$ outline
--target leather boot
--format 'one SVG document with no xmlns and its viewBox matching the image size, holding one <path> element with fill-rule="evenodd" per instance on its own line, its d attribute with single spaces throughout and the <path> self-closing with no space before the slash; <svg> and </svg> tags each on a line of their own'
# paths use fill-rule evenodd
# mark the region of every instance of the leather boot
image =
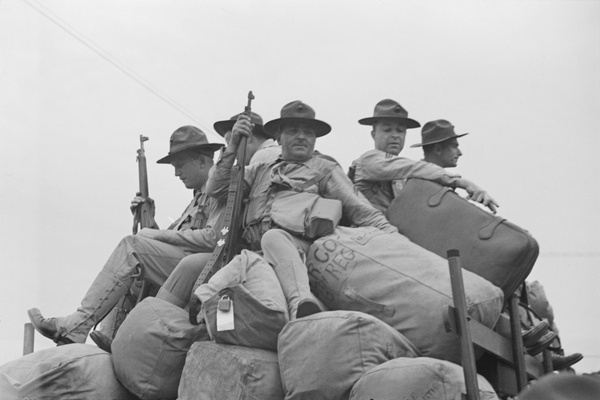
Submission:
<svg viewBox="0 0 600 400">
<path fill-rule="evenodd" d="M 109 312 L 128 291 L 133 281 L 133 278 L 128 278 L 124 281 L 120 280 L 113 275 L 105 273 L 103 269 L 88 290 L 76 312 L 65 317 L 61 317 L 55 318 L 56 322 L 56 328 L 61 337 L 64 337 L 76 343 L 84 343 L 90 330 Z"/>
<path fill-rule="evenodd" d="M 90 337 L 99 348 L 109 353 L 112 353 L 111 349 L 112 343 L 113 340 L 109 337 L 99 331 L 93 331 L 90 333 Z"/>
<path fill-rule="evenodd" d="M 558 371 L 566 369 L 570 367 L 583 359 L 583 355 L 580 353 L 574 353 L 570 355 L 566 356 L 561 355 L 551 352 L 551 358 L 554 371 Z"/>
<path fill-rule="evenodd" d="M 308 276 L 306 267 L 299 258 L 297 262 L 290 261 L 274 266 L 274 270 L 280 283 L 287 301 L 290 315 L 290 320 L 307 316 L 322 311 L 318 301 L 310 291 Z"/>
</svg>

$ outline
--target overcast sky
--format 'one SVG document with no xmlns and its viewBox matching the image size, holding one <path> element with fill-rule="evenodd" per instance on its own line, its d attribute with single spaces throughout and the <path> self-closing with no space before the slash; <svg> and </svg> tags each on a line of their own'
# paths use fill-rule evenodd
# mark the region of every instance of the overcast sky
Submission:
<svg viewBox="0 0 600 400">
<path fill-rule="evenodd" d="M 119 239 L 131 232 L 132 219 L 127 205 L 137 190 L 136 151 L 141 133 L 151 138 L 145 142 L 151 195 L 157 202 L 157 223 L 165 228 L 183 209 L 191 197 L 169 166 L 154 163 L 167 153 L 169 136 L 179 126 L 193 124 L 204 130 L 212 141 L 221 141 L 211 124 L 243 110 L 249 89 L 255 94 L 253 109 L 267 121 L 277 117 L 283 104 L 300 99 L 315 108 L 318 117 L 332 125 L 332 133 L 316 142 L 319 150 L 337 158 L 344 168 L 372 145 L 369 129 L 356 121 L 372 115 L 375 103 L 384 98 L 397 99 L 420 124 L 438 118 L 449 119 L 460 133 L 471 133 L 459 141 L 464 155 L 455 171 L 485 187 L 500 204 L 499 214 L 530 231 L 540 244 L 541 254 L 530 278 L 542 281 L 554 306 L 566 349 L 587 355 L 580 370 L 600 370 L 600 347 L 598 314 L 600 273 L 598 185 L 600 136 L 600 2 L 596 1 L 235 1 L 160 1 L 72 0 L 35 1 L 0 0 L 0 181 L 1 263 L 0 298 L 0 364 L 20 355 L 27 308 L 38 306 L 47 317 L 72 313 Z M 420 129 L 410 130 L 403 156 L 418 159 L 423 155 L 408 145 L 420 142 Z M 52 346 L 52 342 L 36 335 L 36 349 Z"/>
</svg>

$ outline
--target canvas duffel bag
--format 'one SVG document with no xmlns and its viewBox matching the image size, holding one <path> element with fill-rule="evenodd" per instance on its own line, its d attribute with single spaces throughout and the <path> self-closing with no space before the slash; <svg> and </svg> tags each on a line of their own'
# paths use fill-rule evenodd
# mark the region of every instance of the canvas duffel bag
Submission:
<svg viewBox="0 0 600 400">
<path fill-rule="evenodd" d="M 462 267 L 486 279 L 502 289 L 507 299 L 526 279 L 533 267 L 539 253 L 538 243 L 527 231 L 501 217 L 480 208 L 461 197 L 451 189 L 430 181 L 418 179 L 410 179 L 396 197 L 386 212 L 386 216 L 390 222 L 398 228 L 399 232 L 415 243 L 445 258 L 448 249 L 457 249 L 460 253 Z"/>
<path fill-rule="evenodd" d="M 95 346 L 83 344 L 70 344 L 70 345 L 54 347 L 34 352 L 0 366 L 0 396 L 1 400 L 26 399 L 51 400 L 55 399 L 68 400 L 104 400 L 108 399 L 123 400 L 136 400 L 135 396 L 127 391 L 116 378 L 111 360 L 111 355 Z"/>
<path fill-rule="evenodd" d="M 205 325 L 192 325 L 189 321 L 188 313 L 182 309 L 161 299 L 153 297 L 147 297 L 132 310 L 119 329 L 111 346 L 113 364 L 116 376 L 123 385 L 142 400 L 165 400 L 177 398 L 177 391 L 187 352 L 195 340 L 209 340 Z"/>
<path fill-rule="evenodd" d="M 270 351 L 239 346 L 217 344 L 211 341 L 194 343 L 187 356 L 179 388 L 179 395 L 178 400 L 284 400 L 284 395 L 279 371 L 277 354 Z"/>
<path fill-rule="evenodd" d="M 447 361 L 424 357 L 417 358 L 400 358 L 391 360 L 372 369 L 364 374 L 353 387 L 349 400 L 386 399 L 435 400 L 461 400 L 466 392 L 466 387 L 463 369 L 458 365 Z M 490 383 L 483 376 L 478 375 L 477 380 L 479 391 L 479 400 L 498 400 L 498 397 Z"/>
<path fill-rule="evenodd" d="M 202 313 L 205 319 L 210 336 L 218 343 L 238 345 L 275 351 L 277 347 L 277 336 L 289 320 L 289 314 L 287 302 L 273 268 L 259 254 L 243 249 L 240 254 L 233 258 L 231 262 L 214 274 L 209 281 L 196 289 L 195 294 L 202 302 Z M 219 306 L 224 300 L 229 302 L 229 311 L 220 313 L 219 318 L 227 317 L 226 313 L 232 313 L 234 329 L 228 330 L 217 330 L 217 317 Z"/>
<path fill-rule="evenodd" d="M 338 227 L 334 234 L 315 241 L 309 251 L 306 262 L 312 291 L 330 310 L 353 310 L 365 312 L 384 321 L 408 338 L 425 356 L 459 362 L 460 348 L 457 335 L 445 332 L 443 318 L 444 307 L 453 304 L 448 264 L 446 260 L 416 245 L 400 234 L 389 234 L 372 227 L 354 228 Z M 503 304 L 502 291 L 484 279 L 468 271 L 463 271 L 467 308 L 470 316 L 488 327 L 492 328 L 498 320 Z"/>
<path fill-rule="evenodd" d="M 368 370 L 389 360 L 399 357 L 416 357 L 419 353 L 415 346 L 401 334 L 380 320 L 364 313 L 352 311 L 327 311 L 291 321 L 282 331 L 279 337 L 278 348 L 279 363 L 282 381 L 287 400 L 336 400 L 347 399 L 352 386 Z"/>
</svg>

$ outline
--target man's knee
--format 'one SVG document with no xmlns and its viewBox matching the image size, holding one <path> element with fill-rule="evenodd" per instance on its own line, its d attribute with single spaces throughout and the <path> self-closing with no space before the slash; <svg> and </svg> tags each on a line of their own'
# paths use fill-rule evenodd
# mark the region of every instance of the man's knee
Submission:
<svg viewBox="0 0 600 400">
<path fill-rule="evenodd" d="M 261 241 L 261 246 L 264 251 L 265 247 L 276 246 L 282 243 L 282 241 L 291 241 L 289 233 L 281 229 L 274 228 L 269 230 L 263 234 Z"/>
</svg>

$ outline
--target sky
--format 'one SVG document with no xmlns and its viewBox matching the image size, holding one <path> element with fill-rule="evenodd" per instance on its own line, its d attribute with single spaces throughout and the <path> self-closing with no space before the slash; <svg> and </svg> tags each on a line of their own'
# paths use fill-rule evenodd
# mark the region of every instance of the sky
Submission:
<svg viewBox="0 0 600 400">
<path fill-rule="evenodd" d="M 4 228 L 0 232 L 0 364 L 21 356 L 26 309 L 38 306 L 46 317 L 71 314 L 119 240 L 131 232 L 132 220 L 128 205 L 138 188 L 136 154 L 141 133 L 150 139 L 145 143 L 151 197 L 156 200 L 156 221 L 164 228 L 180 215 L 191 196 L 169 166 L 154 163 L 167 153 L 169 136 L 178 127 L 191 124 L 202 128 L 212 142 L 223 142 L 211 125 L 243 110 L 249 89 L 255 94 L 253 109 L 267 121 L 278 117 L 282 105 L 299 99 L 316 109 L 316 117 L 331 124 L 333 132 L 317 141 L 317 149 L 336 158 L 344 168 L 373 145 L 369 129 L 356 121 L 372 115 L 375 104 L 385 98 L 395 99 L 421 124 L 439 118 L 451 121 L 459 133 L 470 133 L 459 140 L 463 155 L 454 171 L 484 187 L 500 203 L 499 214 L 531 232 L 542 250 L 529 279 L 542 282 L 554 309 L 565 351 L 584 353 L 578 372 L 600 371 L 599 313 L 600 249 L 597 233 L 600 224 L 599 183 L 600 39 L 600 1 L 421 1 L 323 0 L 317 1 L 65 0 L 0 0 L 0 221 Z M 408 146 L 420 142 L 420 129 L 409 130 L 403 156 L 419 160 L 423 153 Z M 36 334 L 36 350 L 53 346 L 51 341 Z"/>
</svg>

